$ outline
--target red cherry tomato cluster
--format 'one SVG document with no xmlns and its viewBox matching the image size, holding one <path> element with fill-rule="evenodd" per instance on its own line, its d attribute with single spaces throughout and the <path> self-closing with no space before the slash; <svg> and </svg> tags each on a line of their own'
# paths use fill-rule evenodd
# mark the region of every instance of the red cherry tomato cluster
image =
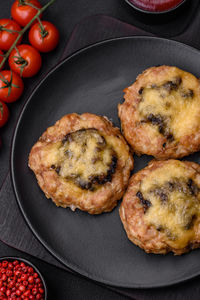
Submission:
<svg viewBox="0 0 200 300">
<path fill-rule="evenodd" d="M 37 74 L 42 65 L 42 60 L 40 52 L 50 52 L 56 47 L 59 41 L 59 33 L 56 27 L 52 23 L 41 20 L 42 14 L 39 15 L 40 11 L 37 11 L 43 7 L 38 0 L 15 0 L 11 8 L 11 13 L 12 19 L 0 19 L 0 127 L 4 126 L 9 118 L 9 110 L 5 102 L 10 103 L 18 100 L 22 95 L 24 87 L 23 81 L 21 77 L 31 77 Z M 31 45 L 25 44 L 21 44 L 22 38 L 22 27 L 25 27 L 24 30 L 30 27 L 28 38 Z M 6 55 L 10 69 L 2 71 L 5 64 L 2 67 L 1 64 Z M 33 19 L 34 20 L 33 24 L 29 24 Z"/>
<path fill-rule="evenodd" d="M 24 263 L 17 260 L 11 261 L 3 260 L 0 264 L 0 300 L 13 300 L 11 299 L 20 300 L 22 299 L 27 300 L 44 300 L 44 296 L 45 292 L 43 284 L 41 279 L 37 272 L 30 266 Z"/>
</svg>

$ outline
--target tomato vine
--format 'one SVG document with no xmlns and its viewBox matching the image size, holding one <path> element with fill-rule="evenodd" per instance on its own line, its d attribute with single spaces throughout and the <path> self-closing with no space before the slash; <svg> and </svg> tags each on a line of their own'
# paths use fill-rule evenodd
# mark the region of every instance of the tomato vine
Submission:
<svg viewBox="0 0 200 300">
<path fill-rule="evenodd" d="M 1 69 L 5 62 L 8 58 L 11 52 L 16 46 L 18 42 L 23 35 L 30 27 L 36 19 L 38 19 L 42 12 L 44 12 L 49 6 L 55 2 L 55 0 L 50 0 L 48 3 L 41 8 L 34 7 L 36 10 L 37 8 L 37 13 L 35 15 L 31 20 L 22 30 L 18 32 L 18 37 L 17 37 L 12 45 L 8 51 L 3 55 L 3 59 L 0 64 L 0 69 Z M 26 0 L 21 0 L 21 5 L 26 5 L 33 6 L 30 3 L 25 1 Z M 15 32 L 16 34 L 16 31 Z"/>
</svg>

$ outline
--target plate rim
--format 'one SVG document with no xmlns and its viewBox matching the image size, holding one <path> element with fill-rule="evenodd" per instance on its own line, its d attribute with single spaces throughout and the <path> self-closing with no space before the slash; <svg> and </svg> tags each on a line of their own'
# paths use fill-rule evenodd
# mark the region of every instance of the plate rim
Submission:
<svg viewBox="0 0 200 300">
<path fill-rule="evenodd" d="M 133 284 L 117 283 L 107 280 L 106 280 L 95 274 L 89 273 L 85 270 L 74 264 L 69 262 L 63 262 L 61 257 L 52 249 L 34 228 L 34 227 L 29 220 L 29 218 L 22 206 L 17 190 L 17 185 L 15 181 L 14 160 L 14 152 L 18 131 L 19 126 L 22 118 L 31 100 L 35 93 L 49 76 L 64 64 L 83 53 L 89 50 L 100 46 L 106 44 L 112 43 L 116 41 L 132 40 L 136 39 L 156 41 L 160 41 L 165 43 L 169 43 L 183 47 L 200 55 L 200 51 L 196 48 L 179 41 L 174 40 L 160 37 L 141 35 L 137 35 L 133 36 L 129 36 L 106 39 L 82 48 L 74 52 L 65 58 L 60 61 L 46 73 L 45 73 L 39 83 L 37 83 L 28 96 L 23 105 L 16 122 L 13 132 L 11 143 L 10 157 L 9 161 L 10 167 L 10 172 L 11 182 L 17 204 L 20 210 L 21 214 L 30 230 L 36 238 L 53 257 L 57 260 L 64 266 L 68 268 L 77 274 L 83 277 L 104 285 L 109 285 L 115 287 L 132 289 L 130 288 L 147 289 L 167 287 L 178 284 L 183 283 L 196 277 L 200 274 L 200 269 L 192 275 L 185 276 L 184 279 L 179 279 L 166 282 L 168 283 L 152 284 Z"/>
</svg>

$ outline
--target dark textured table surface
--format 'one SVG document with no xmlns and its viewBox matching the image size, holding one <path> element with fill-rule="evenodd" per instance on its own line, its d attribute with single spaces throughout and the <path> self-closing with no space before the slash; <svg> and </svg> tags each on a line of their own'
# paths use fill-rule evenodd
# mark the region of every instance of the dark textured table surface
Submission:
<svg viewBox="0 0 200 300">
<path fill-rule="evenodd" d="M 157 34 L 169 37 L 182 32 L 187 24 L 184 18 L 180 16 L 180 20 L 176 25 L 176 20 L 172 21 L 176 26 L 169 27 L 167 21 L 163 20 L 159 22 L 153 20 L 147 21 L 140 16 L 136 16 L 134 12 L 125 4 L 123 0 L 108 0 L 104 1 L 100 0 L 66 0 L 57 0 L 57 3 L 53 6 L 45 13 L 44 18 L 55 23 L 59 29 L 61 34 L 61 38 L 59 46 L 53 53 L 43 56 L 43 68 L 39 75 L 32 79 L 26 80 L 26 88 L 23 96 L 19 103 L 15 103 L 11 106 L 9 106 L 11 113 L 10 121 L 7 126 L 0 131 L 3 141 L 3 146 L 0 152 L 0 187 L 5 176 L 9 169 L 9 158 L 11 139 L 15 123 L 22 104 L 40 77 L 57 62 L 62 55 L 64 49 L 71 32 L 76 24 L 86 17 L 97 14 L 104 14 L 108 15 L 150 31 Z M 91 281 L 64 271 L 41 261 L 21 252 L 11 248 L 0 242 L 0 256 L 21 256 L 28 259 L 37 265 L 46 279 L 49 291 L 49 295 L 48 299 L 60 300 L 71 299 L 69 300 L 94 299 L 96 300 L 101 299 L 127 299 L 127 298 L 117 294 Z M 0 18 L 5 18 L 10 16 L 10 8 L 13 0 L 0 0 Z M 177 299 L 181 299 L 180 294 Z M 199 1 L 193 0 L 192 3 Z M 191 289 L 193 285 L 191 282 Z M 42 3 L 46 2 L 43 0 Z"/>
</svg>

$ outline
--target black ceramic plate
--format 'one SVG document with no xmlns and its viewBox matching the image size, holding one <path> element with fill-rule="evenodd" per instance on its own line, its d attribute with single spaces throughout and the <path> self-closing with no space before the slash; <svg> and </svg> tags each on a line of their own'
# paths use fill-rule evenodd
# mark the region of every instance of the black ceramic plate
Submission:
<svg viewBox="0 0 200 300">
<path fill-rule="evenodd" d="M 200 77 L 200 54 L 197 50 L 177 42 L 157 38 L 141 37 L 131 37 L 106 41 L 92 46 L 78 52 L 65 60 L 46 76 L 31 95 L 21 114 L 14 134 L 11 157 L 11 171 L 16 197 L 22 212 L 29 226 L 43 245 L 61 262 L 72 269 L 92 279 L 115 286 L 135 288 L 160 287 L 180 282 L 200 274 L 200 250 L 195 250 L 188 254 L 178 257 L 169 254 L 165 256 L 161 255 L 147 254 L 128 240 L 121 224 L 118 212 L 119 206 L 110 213 L 106 213 L 96 216 L 92 216 L 78 210 L 74 213 L 69 209 L 57 208 L 50 200 L 46 199 L 43 193 L 38 186 L 34 175 L 27 166 L 28 156 L 31 148 L 46 128 L 53 124 L 64 115 L 73 112 L 81 113 L 88 112 L 104 115 L 112 119 L 115 125 L 120 126 L 117 111 L 117 104 L 123 99 L 123 89 L 132 83 L 138 74 L 148 67 L 165 64 L 170 65 L 175 65 Z M 151 158 L 146 156 L 135 158 L 135 172 L 144 167 Z M 189 158 L 195 161 L 199 160 L 197 153 Z"/>
</svg>

